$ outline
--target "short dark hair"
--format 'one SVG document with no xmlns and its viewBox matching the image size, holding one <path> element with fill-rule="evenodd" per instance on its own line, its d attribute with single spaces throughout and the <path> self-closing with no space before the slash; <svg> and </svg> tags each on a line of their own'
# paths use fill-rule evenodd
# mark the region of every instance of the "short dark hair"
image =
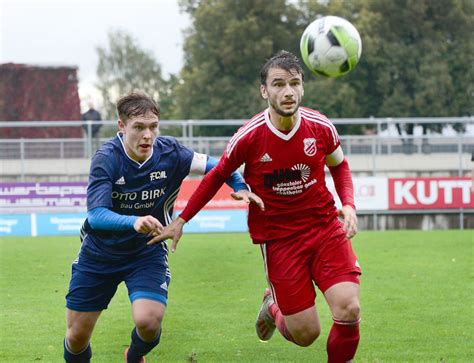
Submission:
<svg viewBox="0 0 474 363">
<path fill-rule="evenodd" d="M 160 108 L 159 104 L 155 101 L 143 91 L 134 91 L 124 96 L 123 96 L 118 100 L 116 105 L 119 118 L 124 122 L 133 117 L 146 115 L 150 113 L 155 114 L 158 118 L 160 115 Z"/>
<path fill-rule="evenodd" d="M 285 70 L 289 72 L 295 71 L 302 76 L 302 80 L 304 81 L 304 72 L 302 68 L 301 64 L 298 58 L 292 52 L 281 50 L 265 62 L 261 70 L 260 75 L 262 85 L 265 85 L 269 69 L 272 68 L 280 68 Z"/>
</svg>

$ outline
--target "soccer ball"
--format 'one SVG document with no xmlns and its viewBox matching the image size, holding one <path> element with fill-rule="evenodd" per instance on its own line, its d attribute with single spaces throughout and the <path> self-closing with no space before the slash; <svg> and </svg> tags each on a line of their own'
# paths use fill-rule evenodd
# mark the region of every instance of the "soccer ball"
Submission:
<svg viewBox="0 0 474 363">
<path fill-rule="evenodd" d="M 361 56 L 362 44 L 360 36 L 356 28 L 348 20 L 335 16 L 326 16 L 315 20 L 309 24 L 301 36 L 300 45 L 301 55 L 305 64 L 313 73 L 329 77 L 338 77 L 346 74 L 353 70 L 357 64 Z"/>
</svg>

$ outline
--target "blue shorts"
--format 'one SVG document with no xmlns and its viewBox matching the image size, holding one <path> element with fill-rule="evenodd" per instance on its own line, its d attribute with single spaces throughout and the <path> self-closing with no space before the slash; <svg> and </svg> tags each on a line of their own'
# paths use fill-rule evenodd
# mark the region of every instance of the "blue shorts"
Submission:
<svg viewBox="0 0 474 363">
<path fill-rule="evenodd" d="M 139 257 L 131 258 L 125 262 L 98 262 L 82 256 L 73 262 L 69 291 L 66 297 L 66 305 L 70 310 L 85 312 L 94 312 L 106 309 L 116 291 L 119 284 L 124 281 L 126 285 L 131 303 L 135 300 L 141 298 L 157 301 L 165 305 L 167 304 L 168 288 L 171 278 L 167 260 L 167 249 L 156 249 L 149 254 Z"/>
</svg>

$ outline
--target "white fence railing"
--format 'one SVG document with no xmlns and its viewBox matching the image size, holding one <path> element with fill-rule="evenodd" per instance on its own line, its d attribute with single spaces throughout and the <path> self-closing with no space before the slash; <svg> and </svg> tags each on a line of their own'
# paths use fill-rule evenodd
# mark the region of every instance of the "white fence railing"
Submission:
<svg viewBox="0 0 474 363">
<path fill-rule="evenodd" d="M 376 118 L 354 119 L 333 119 L 336 127 L 356 125 L 363 125 L 367 133 L 359 135 L 340 135 L 343 148 L 346 155 L 363 155 L 373 160 L 370 172 L 375 175 L 377 168 L 376 157 L 387 155 L 425 155 L 456 154 L 458 175 L 465 173 L 466 165 L 462 161 L 463 157 L 474 152 L 474 117 L 444 117 L 442 118 Z M 116 121 L 50 121 L 16 122 L 0 121 L 0 160 L 61 159 L 76 158 L 89 158 L 100 144 L 114 135 L 116 128 Z M 184 144 L 199 152 L 215 156 L 221 155 L 229 138 L 246 120 L 182 120 L 168 121 L 160 121 L 160 133 L 174 135 Z M 58 127 L 69 128 L 81 129 L 84 127 L 88 130 L 82 138 L 6 138 L 7 134 L 13 134 L 11 130 L 31 129 L 38 128 L 45 129 Z M 423 134 L 422 127 L 427 124 L 439 124 L 444 132 Z M 397 133 L 407 124 L 416 125 L 413 135 Z M 97 124 L 101 125 L 100 138 L 94 140 L 91 136 L 92 126 Z M 460 125 L 464 132 L 455 132 L 451 125 Z M 225 131 L 223 136 L 209 136 L 210 133 L 217 134 L 216 130 Z"/>
</svg>

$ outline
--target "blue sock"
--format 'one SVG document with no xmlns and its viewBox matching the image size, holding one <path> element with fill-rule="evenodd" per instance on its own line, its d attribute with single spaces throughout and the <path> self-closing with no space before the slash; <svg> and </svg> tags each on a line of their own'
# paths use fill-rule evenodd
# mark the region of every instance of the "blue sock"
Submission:
<svg viewBox="0 0 474 363">
<path fill-rule="evenodd" d="M 150 342 L 146 342 L 141 339 L 134 327 L 131 334 L 131 343 L 128 351 L 127 358 L 128 363 L 139 363 L 141 358 L 151 351 L 154 347 L 158 345 L 160 340 L 161 334 L 161 329 L 154 341 Z"/>
<path fill-rule="evenodd" d="M 67 363 L 89 363 L 92 356 L 92 351 L 89 343 L 87 346 L 82 352 L 75 354 L 69 351 L 66 338 L 64 340 L 64 358 Z"/>
</svg>

